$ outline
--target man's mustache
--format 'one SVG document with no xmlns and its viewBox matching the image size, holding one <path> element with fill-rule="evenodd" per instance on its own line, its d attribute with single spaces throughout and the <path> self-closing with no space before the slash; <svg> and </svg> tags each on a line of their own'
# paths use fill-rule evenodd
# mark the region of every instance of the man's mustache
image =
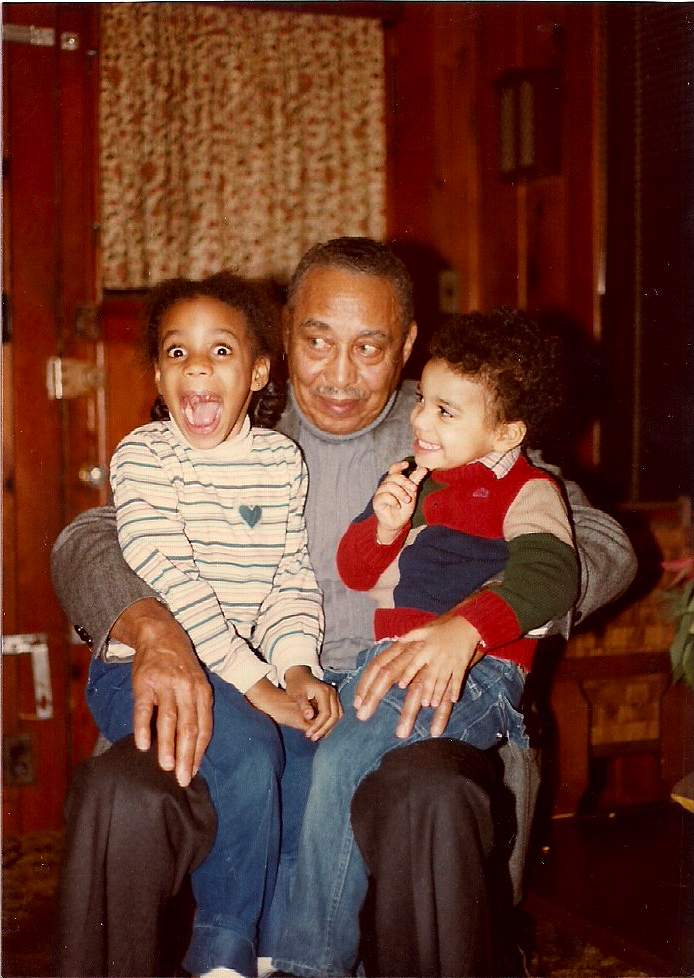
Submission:
<svg viewBox="0 0 694 978">
<path fill-rule="evenodd" d="M 314 388 L 314 393 L 320 396 L 334 400 L 365 400 L 366 394 L 357 388 L 345 388 L 341 389 L 325 386 Z"/>
</svg>

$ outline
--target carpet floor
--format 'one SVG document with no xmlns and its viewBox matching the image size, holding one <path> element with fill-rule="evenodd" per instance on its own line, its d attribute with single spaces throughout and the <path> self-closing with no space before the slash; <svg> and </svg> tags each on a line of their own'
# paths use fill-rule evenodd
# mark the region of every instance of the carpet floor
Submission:
<svg viewBox="0 0 694 978">
<path fill-rule="evenodd" d="M 56 938 L 56 895 L 62 847 L 62 834 L 58 832 L 43 832 L 4 840 L 3 852 L 2 935 L 3 941 L 2 978 L 25 976 L 51 976 L 56 974 L 55 942 Z M 647 972 L 633 967 L 628 962 L 586 941 L 543 913 L 542 918 L 534 923 L 529 916 L 529 929 L 533 931 L 528 967 L 531 975 L 557 978 L 574 978 L 626 976 L 647 976 Z"/>
</svg>

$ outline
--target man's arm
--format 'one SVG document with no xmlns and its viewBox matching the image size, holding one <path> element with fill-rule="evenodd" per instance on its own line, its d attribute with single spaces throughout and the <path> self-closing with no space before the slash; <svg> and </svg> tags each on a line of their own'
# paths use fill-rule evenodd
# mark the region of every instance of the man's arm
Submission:
<svg viewBox="0 0 694 978">
<path fill-rule="evenodd" d="M 573 621 L 574 624 L 622 595 L 633 581 L 637 570 L 637 560 L 632 546 L 624 530 L 616 520 L 607 514 L 592 507 L 580 487 L 574 482 L 565 480 L 564 484 L 570 506 L 580 567 L 580 583 Z"/>
<path fill-rule="evenodd" d="M 209 685 L 184 631 L 147 585 L 129 568 L 122 555 L 118 541 L 114 508 L 109 506 L 91 510 L 78 516 L 59 536 L 52 553 L 52 573 L 54 588 L 68 617 L 90 643 L 96 655 L 103 656 L 109 636 L 137 650 L 133 662 L 134 728 L 135 742 L 140 749 L 149 749 L 152 713 L 157 705 L 158 762 L 164 770 L 175 770 L 179 784 L 187 785 L 200 763 L 212 733 L 212 703 Z"/>
</svg>

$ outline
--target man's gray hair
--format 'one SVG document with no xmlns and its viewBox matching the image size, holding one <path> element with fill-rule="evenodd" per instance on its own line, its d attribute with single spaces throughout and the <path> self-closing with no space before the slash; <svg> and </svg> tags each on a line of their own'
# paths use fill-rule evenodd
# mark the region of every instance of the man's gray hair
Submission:
<svg viewBox="0 0 694 978">
<path fill-rule="evenodd" d="M 307 273 L 314 267 L 334 267 L 387 280 L 391 283 L 400 305 L 402 329 L 406 329 L 414 318 L 413 293 L 412 281 L 405 265 L 388 246 L 368 237 L 345 236 L 316 244 L 308 250 L 300 261 L 288 285 L 287 292 L 287 305 L 291 307 L 298 288 Z"/>
</svg>

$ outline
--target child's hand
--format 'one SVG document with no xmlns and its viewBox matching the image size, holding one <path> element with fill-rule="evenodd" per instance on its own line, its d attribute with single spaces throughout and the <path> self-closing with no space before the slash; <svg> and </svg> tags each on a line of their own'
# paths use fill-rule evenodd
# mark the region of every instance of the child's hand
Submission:
<svg viewBox="0 0 694 978">
<path fill-rule="evenodd" d="M 470 666 L 480 659 L 483 652 L 478 648 L 481 638 L 479 632 L 465 618 L 455 615 L 443 616 L 424 626 L 414 629 L 400 637 L 398 642 L 416 647 L 414 653 L 398 684 L 404 690 L 418 674 L 418 683 L 422 691 L 421 706 L 437 708 L 445 696 L 453 703 L 458 701 L 463 683 Z"/>
<path fill-rule="evenodd" d="M 331 686 L 317 679 L 307 666 L 293 666 L 286 671 L 285 680 L 287 695 L 296 705 L 307 722 L 306 736 L 314 742 L 327 735 L 343 715 L 342 707 L 336 690 Z"/>
<path fill-rule="evenodd" d="M 301 708 L 290 698 L 284 690 L 278 688 L 266 678 L 262 678 L 249 689 L 245 695 L 248 700 L 255 708 L 271 717 L 276 723 L 306 732 L 309 728 L 309 724 L 303 715 Z"/>
<path fill-rule="evenodd" d="M 372 505 L 378 521 L 377 537 L 379 544 L 391 544 L 411 518 L 415 510 L 418 486 L 429 470 L 419 465 L 408 478 L 403 473 L 409 463 L 405 460 L 391 465 L 387 475 L 374 494 Z"/>
<path fill-rule="evenodd" d="M 416 676 L 416 691 L 406 715 L 402 714 L 396 730 L 398 737 L 405 738 L 410 735 L 420 706 L 432 706 L 436 711 L 432 725 L 432 735 L 440 735 L 445 728 L 450 708 L 444 711 L 444 700 L 450 704 L 457 702 L 467 671 L 483 654 L 478 645 L 481 636 L 464 618 L 449 613 L 424 626 L 412 630 L 401 637 L 367 665 L 359 682 L 354 702 L 358 718 L 366 721 L 374 713 L 384 694 L 396 682 L 402 689 L 413 683 Z"/>
</svg>

